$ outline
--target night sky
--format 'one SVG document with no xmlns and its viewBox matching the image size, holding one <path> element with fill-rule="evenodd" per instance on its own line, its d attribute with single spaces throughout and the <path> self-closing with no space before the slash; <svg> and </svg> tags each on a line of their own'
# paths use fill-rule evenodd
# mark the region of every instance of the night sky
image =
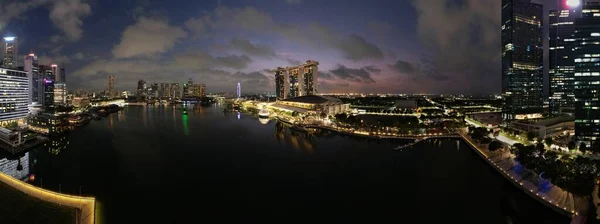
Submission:
<svg viewBox="0 0 600 224">
<path fill-rule="evenodd" d="M 139 78 L 150 82 L 183 82 L 190 78 L 199 83 L 206 83 L 208 92 L 235 92 L 236 83 L 240 81 L 244 92 L 274 92 L 274 77 L 264 69 L 298 64 L 307 60 L 319 61 L 319 92 L 412 93 L 500 93 L 500 0 L 250 0 L 90 0 L 0 0 L 0 34 L 17 36 L 19 40 L 19 53 L 23 55 L 32 51 L 41 57 L 39 62 L 64 64 L 67 71 L 67 85 L 70 90 L 79 89 L 104 90 L 110 73 L 115 75 L 116 88 L 123 90 L 134 90 Z M 548 0 L 545 5 L 545 10 L 555 7 L 557 0 Z"/>
</svg>

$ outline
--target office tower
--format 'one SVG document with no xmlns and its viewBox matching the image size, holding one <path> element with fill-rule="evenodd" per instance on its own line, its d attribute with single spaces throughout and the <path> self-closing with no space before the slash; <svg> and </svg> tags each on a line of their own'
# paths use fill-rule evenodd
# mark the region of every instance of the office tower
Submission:
<svg viewBox="0 0 600 224">
<path fill-rule="evenodd" d="M 0 68 L 0 91 L 3 95 L 0 99 L 0 125 L 6 125 L 13 122 L 21 121 L 26 117 L 29 112 L 28 106 L 29 96 L 29 85 L 28 72 L 9 69 L 4 69 Z"/>
<path fill-rule="evenodd" d="M 60 69 L 60 76 L 61 78 L 60 77 L 61 82 L 66 83 L 66 76 L 64 64 L 63 65 Z"/>
<path fill-rule="evenodd" d="M 171 84 L 170 93 L 170 97 L 173 99 L 181 99 L 182 97 L 182 92 L 179 83 L 173 83 Z"/>
<path fill-rule="evenodd" d="M 574 33 L 573 56 L 575 68 L 575 94 L 576 100 L 575 105 L 576 109 L 575 116 L 575 135 L 578 140 L 589 145 L 600 137 L 600 53 L 600 1 L 584 1 L 581 12 L 581 18 L 576 19 L 574 25 Z"/>
<path fill-rule="evenodd" d="M 52 64 L 51 67 L 52 74 L 55 80 L 54 81 L 54 86 L 53 90 L 54 92 L 54 96 L 53 101 L 55 105 L 66 105 L 66 101 L 67 89 L 65 81 L 64 70 L 64 68 L 59 69 L 59 66 L 56 64 Z"/>
<path fill-rule="evenodd" d="M 18 43 L 16 37 L 4 37 L 4 55 L 2 63 L 2 67 L 7 68 L 9 68 L 13 69 L 17 67 L 17 63 L 18 63 L 17 59 L 18 53 Z"/>
<path fill-rule="evenodd" d="M 237 82 L 236 93 L 237 98 L 241 98 L 241 85 L 242 84 L 238 83 Z"/>
<path fill-rule="evenodd" d="M 54 105 L 66 105 L 66 97 L 67 95 L 66 84 L 62 82 L 55 82 L 54 85 L 54 91 L 53 89 L 54 95 Z"/>
<path fill-rule="evenodd" d="M 107 86 L 107 89 L 109 98 L 117 97 L 116 96 L 114 86 L 114 77 L 113 75 L 109 75 Z"/>
<path fill-rule="evenodd" d="M 551 114 L 574 114 L 575 100 L 574 84 L 575 80 L 574 73 L 574 62 L 572 54 L 574 41 L 573 37 L 574 33 L 574 21 L 581 16 L 581 7 L 573 5 L 559 4 L 560 10 L 551 10 L 549 14 L 549 82 L 550 86 L 549 91 L 549 106 Z"/>
<path fill-rule="evenodd" d="M 156 83 L 152 83 L 150 86 L 150 88 L 148 92 L 148 96 L 150 96 L 152 98 L 158 98 L 158 84 Z"/>
<path fill-rule="evenodd" d="M 40 81 L 41 84 L 40 93 L 39 103 L 45 107 L 49 107 L 53 106 L 54 102 L 54 75 L 53 70 L 51 66 L 41 65 L 39 65 Z"/>
<path fill-rule="evenodd" d="M 136 96 L 138 100 L 142 100 L 145 99 L 146 91 L 146 82 L 143 80 L 139 80 L 138 82 Z"/>
<path fill-rule="evenodd" d="M 204 84 L 199 84 L 199 97 L 205 97 L 206 95 L 206 85 Z"/>
<path fill-rule="evenodd" d="M 283 68 L 279 67 L 270 71 L 275 73 L 276 97 L 280 100 L 289 98 L 309 95 L 313 95 L 317 93 L 317 78 L 316 74 L 318 70 L 319 63 L 315 61 L 309 60 L 304 64 L 297 66 Z"/>
<path fill-rule="evenodd" d="M 503 111 L 502 115 L 503 119 L 508 120 L 524 118 L 531 114 L 541 113 L 543 109 L 543 62 L 542 27 L 543 5 L 531 3 L 530 0 L 502 0 L 502 28 L 501 32 L 502 52 L 502 79 Z"/>
<path fill-rule="evenodd" d="M 28 74 L 30 94 L 29 99 L 29 103 L 39 103 L 40 91 L 43 87 L 40 77 L 38 60 L 36 55 L 32 53 L 25 56 L 24 65 L 24 69 Z"/>
</svg>

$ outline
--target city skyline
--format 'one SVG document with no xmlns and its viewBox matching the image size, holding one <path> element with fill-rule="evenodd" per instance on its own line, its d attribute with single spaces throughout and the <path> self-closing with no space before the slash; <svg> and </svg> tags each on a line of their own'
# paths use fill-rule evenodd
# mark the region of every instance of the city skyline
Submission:
<svg viewBox="0 0 600 224">
<path fill-rule="evenodd" d="M 319 92 L 409 93 L 500 93 L 499 82 L 500 67 L 493 65 L 500 60 L 497 50 L 499 44 L 500 4 L 488 4 L 484 1 L 462 1 L 458 11 L 450 4 L 433 7 L 439 1 L 427 0 L 389 2 L 383 1 L 366 2 L 344 1 L 345 9 L 334 7 L 339 1 L 324 3 L 306 0 L 291 4 L 284 0 L 239 2 L 233 1 L 203 2 L 178 1 L 172 5 L 154 1 L 136 2 L 118 2 L 117 11 L 110 11 L 104 2 L 73 1 L 73 14 L 58 19 L 55 14 L 64 6 L 53 2 L 24 4 L 24 9 L 12 14 L 31 18 L 27 20 L 20 20 L 16 17 L 1 18 L 3 35 L 18 36 L 21 52 L 31 50 L 40 56 L 40 64 L 56 63 L 69 69 L 67 85 L 72 89 L 104 90 L 108 74 L 120 77 L 116 89 L 135 90 L 137 80 L 142 79 L 158 82 L 184 82 L 189 77 L 207 84 L 209 92 L 231 92 L 231 86 L 240 81 L 246 92 L 274 92 L 274 75 L 263 70 L 281 66 L 296 65 L 307 59 L 320 61 Z M 287 17 L 285 12 L 305 10 L 306 6 L 316 4 L 334 11 L 337 16 L 331 17 L 329 11 L 307 11 L 294 18 Z M 155 39 L 138 38 L 144 32 L 153 33 L 170 33 Z M 468 31 L 475 28 L 459 25 L 472 22 L 479 32 L 475 37 L 469 37 Z M 177 3 L 190 5 L 185 10 L 176 7 Z M 352 18 L 352 14 L 361 14 L 365 18 Z M 37 30 L 41 35 L 32 35 L 32 30 Z M 457 57 L 451 52 L 461 52 L 461 57 Z M 191 63 L 197 60 L 207 63 Z M 49 8 L 50 13 L 46 12 L 42 8 Z M 114 15 L 107 19 L 106 13 Z M 462 39 L 471 41 L 448 41 Z"/>
</svg>

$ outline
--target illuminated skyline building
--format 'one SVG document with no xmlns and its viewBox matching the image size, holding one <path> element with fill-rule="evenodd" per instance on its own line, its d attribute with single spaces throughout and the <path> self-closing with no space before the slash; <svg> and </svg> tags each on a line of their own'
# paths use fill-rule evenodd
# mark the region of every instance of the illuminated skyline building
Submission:
<svg viewBox="0 0 600 224">
<path fill-rule="evenodd" d="M 9 69 L 0 68 L 0 93 L 4 96 L 0 98 L 0 125 L 8 125 L 9 123 L 23 121 L 29 112 L 28 106 L 29 102 L 29 85 L 28 72 Z"/>
<path fill-rule="evenodd" d="M 575 19 L 574 30 L 573 58 L 575 69 L 575 105 L 576 109 L 575 114 L 575 133 L 576 139 L 587 144 L 589 146 L 600 137 L 600 37 L 600 1 L 584 1 L 581 13 L 581 18 Z"/>
<path fill-rule="evenodd" d="M 236 94 L 237 98 L 241 98 L 241 85 L 238 81 L 236 89 Z"/>
<path fill-rule="evenodd" d="M 41 65 L 39 65 L 40 79 L 41 84 L 42 88 L 40 89 L 41 93 L 41 98 L 39 99 L 39 103 L 45 107 L 50 107 L 54 105 L 54 85 L 55 75 L 51 66 Z"/>
<path fill-rule="evenodd" d="M 36 55 L 32 53 L 25 56 L 24 65 L 24 69 L 28 74 L 30 94 L 29 97 L 29 103 L 39 103 L 39 99 L 44 96 L 40 91 L 43 87 L 42 79 L 41 81 L 40 77 L 38 59 Z"/>
<path fill-rule="evenodd" d="M 113 75 L 109 75 L 107 86 L 108 97 L 109 96 L 111 98 L 116 97 L 116 95 L 119 95 L 114 93 L 116 92 L 114 88 L 115 83 L 114 77 Z"/>
<path fill-rule="evenodd" d="M 502 81 L 503 109 L 502 118 L 506 120 L 518 119 L 528 114 L 542 113 L 543 109 L 543 46 L 542 41 L 543 31 L 542 27 L 543 13 L 543 5 L 533 3 L 529 0 L 502 0 L 501 32 L 502 52 Z"/>
<path fill-rule="evenodd" d="M 551 10 L 549 14 L 549 86 L 549 105 L 550 113 L 555 114 L 562 114 L 564 113 L 573 114 L 575 107 L 575 99 L 574 84 L 575 80 L 574 73 L 574 61 L 572 56 L 574 39 L 573 40 L 574 30 L 574 23 L 575 19 L 579 18 L 581 14 L 581 7 L 572 7 L 565 5 L 561 5 L 559 10 Z"/>
<path fill-rule="evenodd" d="M 270 71 L 275 73 L 276 97 L 280 100 L 295 97 L 310 95 L 315 95 L 317 92 L 317 76 L 319 63 L 315 61 L 309 60 L 304 64 L 285 68 L 279 67 Z"/>
<path fill-rule="evenodd" d="M 3 38 L 4 42 L 4 56 L 2 62 L 2 67 L 6 68 L 13 69 L 17 68 L 18 60 L 18 42 L 16 37 L 5 37 Z"/>
</svg>

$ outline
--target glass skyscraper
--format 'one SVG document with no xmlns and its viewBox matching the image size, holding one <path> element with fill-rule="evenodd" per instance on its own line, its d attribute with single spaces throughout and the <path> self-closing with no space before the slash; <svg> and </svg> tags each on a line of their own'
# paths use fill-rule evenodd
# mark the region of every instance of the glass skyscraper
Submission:
<svg viewBox="0 0 600 224">
<path fill-rule="evenodd" d="M 600 3 L 596 2 L 585 2 L 581 11 L 581 18 L 575 20 L 574 29 L 574 45 L 573 52 L 574 66 L 576 107 L 575 120 L 575 134 L 578 140 L 589 145 L 593 141 L 600 137 Z"/>
<path fill-rule="evenodd" d="M 530 0 L 502 0 L 502 28 L 501 32 L 502 46 L 502 77 L 503 109 L 502 117 L 507 120 L 518 119 L 519 115 L 537 113 L 541 113 L 543 109 L 543 46 L 542 41 L 543 31 L 542 26 L 543 10 L 543 6 L 539 4 L 531 3 Z"/>
<path fill-rule="evenodd" d="M 551 10 L 549 14 L 549 86 L 549 106 L 551 114 L 573 114 L 575 105 L 574 79 L 574 62 L 572 53 L 573 49 L 574 40 L 573 36 L 574 32 L 574 20 L 580 16 L 580 7 L 565 7 L 558 10 Z"/>
</svg>

